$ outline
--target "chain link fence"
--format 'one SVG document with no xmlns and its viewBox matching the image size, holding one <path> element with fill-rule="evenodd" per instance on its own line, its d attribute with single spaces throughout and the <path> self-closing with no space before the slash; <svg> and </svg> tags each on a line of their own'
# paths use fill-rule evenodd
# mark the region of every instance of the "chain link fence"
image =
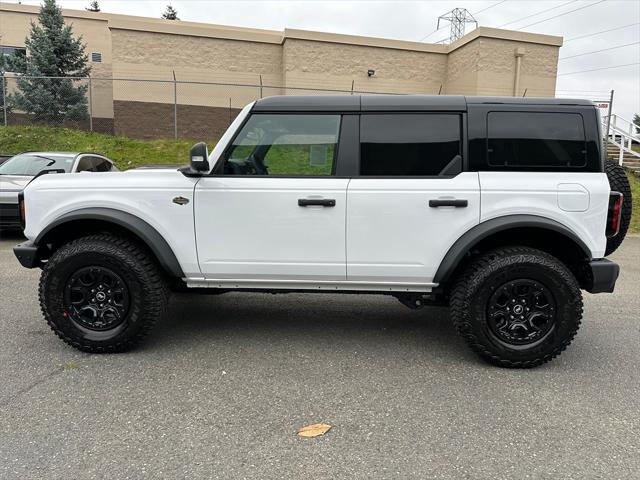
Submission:
<svg viewBox="0 0 640 480">
<path fill-rule="evenodd" d="M 276 95 L 338 95 L 400 93 L 396 92 L 374 92 L 359 90 L 355 81 L 344 90 L 262 84 L 262 79 L 254 84 L 238 84 L 200 81 L 158 80 L 131 78 L 78 78 L 13 76 L 7 73 L 0 85 L 0 125 L 11 126 L 36 126 L 74 129 L 139 139 L 192 139 L 217 140 L 245 105 L 260 98 Z"/>
</svg>

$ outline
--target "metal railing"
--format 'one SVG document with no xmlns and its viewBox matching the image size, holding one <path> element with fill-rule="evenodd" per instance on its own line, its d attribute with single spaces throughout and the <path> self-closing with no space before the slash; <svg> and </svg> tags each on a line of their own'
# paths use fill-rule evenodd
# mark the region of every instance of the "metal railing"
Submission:
<svg viewBox="0 0 640 480">
<path fill-rule="evenodd" d="M 633 144 L 640 145 L 640 135 L 637 130 L 638 127 L 634 123 L 615 114 L 610 115 L 610 119 L 607 115 L 603 117 L 603 128 L 605 138 L 609 144 L 611 144 L 618 148 L 618 163 L 622 166 L 626 156 L 640 159 L 640 152 L 633 150 Z"/>
</svg>

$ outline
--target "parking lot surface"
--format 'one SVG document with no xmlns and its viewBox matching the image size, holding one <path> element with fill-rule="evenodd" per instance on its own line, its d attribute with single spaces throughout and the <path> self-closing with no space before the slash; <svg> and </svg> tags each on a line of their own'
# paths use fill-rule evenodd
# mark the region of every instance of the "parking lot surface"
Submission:
<svg viewBox="0 0 640 480">
<path fill-rule="evenodd" d="M 575 342 L 557 360 L 533 370 L 504 370 L 484 364 L 473 355 L 456 335 L 444 307 L 411 311 L 392 298 L 365 295 L 299 294 L 278 295 L 237 293 L 214 296 L 174 296 L 169 316 L 141 348 L 127 354 L 97 355 L 79 353 L 56 338 L 41 317 L 37 301 L 38 270 L 21 269 L 10 250 L 21 238 L 6 236 L 0 240 L 0 478 L 453 478 L 511 479 L 516 478 L 637 478 L 640 471 L 640 288 L 640 237 L 628 238 L 613 258 L 623 267 L 616 294 L 585 295 L 585 317 Z M 323 437 L 307 439 L 294 435 L 299 427 L 320 421 L 334 427 Z"/>
</svg>

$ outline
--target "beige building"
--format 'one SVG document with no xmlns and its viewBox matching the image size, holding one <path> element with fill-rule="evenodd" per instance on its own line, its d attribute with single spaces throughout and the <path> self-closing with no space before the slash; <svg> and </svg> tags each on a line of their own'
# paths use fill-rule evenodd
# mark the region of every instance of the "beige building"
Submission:
<svg viewBox="0 0 640 480">
<path fill-rule="evenodd" d="M 140 137 L 169 137 L 174 135 L 174 114 L 178 117 L 178 134 L 185 137 L 210 138 L 224 130 L 239 108 L 260 96 L 279 94 L 325 94 L 343 92 L 503 95 L 554 96 L 559 48 L 563 43 L 560 37 L 480 27 L 450 45 L 434 44 L 288 29 L 275 31 L 166 20 L 64 9 L 65 20 L 85 40 L 92 67 L 91 108 L 95 129 Z M 0 2 L 0 45 L 8 52 L 10 47 L 23 49 L 30 22 L 36 19 L 38 7 Z M 174 88 L 174 71 L 178 82 Z"/>
</svg>

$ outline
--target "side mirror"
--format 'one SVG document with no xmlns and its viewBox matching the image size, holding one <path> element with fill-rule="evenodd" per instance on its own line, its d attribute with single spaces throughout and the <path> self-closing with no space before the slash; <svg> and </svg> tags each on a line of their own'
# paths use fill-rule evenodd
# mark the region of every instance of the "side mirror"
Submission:
<svg viewBox="0 0 640 480">
<path fill-rule="evenodd" d="M 192 146 L 190 153 L 190 165 L 192 170 L 196 172 L 208 172 L 210 168 L 208 160 L 208 152 L 206 143 L 201 142 Z"/>
</svg>

